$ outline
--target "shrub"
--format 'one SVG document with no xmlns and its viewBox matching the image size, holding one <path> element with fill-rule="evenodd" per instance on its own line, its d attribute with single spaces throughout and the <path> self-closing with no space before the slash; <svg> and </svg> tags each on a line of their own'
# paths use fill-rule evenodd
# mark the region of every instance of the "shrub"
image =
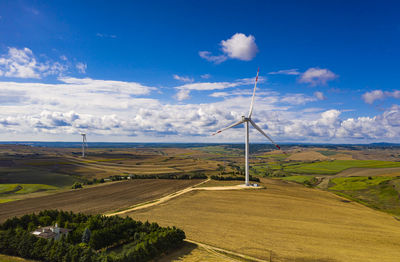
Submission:
<svg viewBox="0 0 400 262">
<path fill-rule="evenodd" d="M 72 189 L 75 189 L 82 188 L 82 184 L 78 182 L 76 182 L 72 185 Z"/>
</svg>

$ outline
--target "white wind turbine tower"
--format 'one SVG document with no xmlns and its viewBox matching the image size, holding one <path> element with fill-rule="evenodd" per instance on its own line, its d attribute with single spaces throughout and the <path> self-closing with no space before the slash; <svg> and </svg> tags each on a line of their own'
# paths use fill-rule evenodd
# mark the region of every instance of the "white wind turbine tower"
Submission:
<svg viewBox="0 0 400 262">
<path fill-rule="evenodd" d="M 82 137 L 82 157 L 85 157 L 85 147 L 88 148 L 87 140 L 86 139 L 86 135 L 85 133 L 81 133 Z"/>
<path fill-rule="evenodd" d="M 255 129 L 256 129 L 270 141 L 276 148 L 281 149 L 279 145 L 278 145 L 251 119 L 251 117 L 253 110 L 255 95 L 259 72 L 259 69 L 258 69 L 254 88 L 250 107 L 248 116 L 247 117 L 243 116 L 242 115 L 241 120 L 227 127 L 220 130 L 213 134 L 214 135 L 231 128 L 241 124 L 245 122 L 245 184 L 246 186 L 250 186 L 249 181 L 249 123 L 251 123 Z"/>
</svg>

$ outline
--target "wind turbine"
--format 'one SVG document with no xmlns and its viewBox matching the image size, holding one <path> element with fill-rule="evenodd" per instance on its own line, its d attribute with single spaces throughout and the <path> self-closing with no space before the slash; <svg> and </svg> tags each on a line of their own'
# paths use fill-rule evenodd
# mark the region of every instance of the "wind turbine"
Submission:
<svg viewBox="0 0 400 262">
<path fill-rule="evenodd" d="M 245 124 L 245 185 L 247 186 L 251 185 L 249 183 L 249 123 L 257 130 L 269 140 L 274 146 L 280 150 L 280 146 L 275 143 L 251 118 L 253 110 L 254 104 L 255 95 L 258 78 L 259 73 L 259 69 L 258 69 L 254 88 L 250 107 L 248 117 L 242 116 L 239 121 L 227 127 L 220 130 L 213 134 L 214 135 L 221 133 L 221 132 L 234 127 L 243 123 Z"/>
<path fill-rule="evenodd" d="M 86 139 L 86 135 L 85 133 L 81 133 L 82 137 L 82 156 L 84 159 L 85 155 L 85 147 L 88 148 L 87 140 Z"/>
</svg>

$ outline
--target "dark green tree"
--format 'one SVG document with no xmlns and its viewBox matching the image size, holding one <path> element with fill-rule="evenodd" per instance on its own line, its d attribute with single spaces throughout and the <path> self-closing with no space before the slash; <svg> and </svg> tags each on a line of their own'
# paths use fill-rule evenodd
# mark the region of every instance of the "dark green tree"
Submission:
<svg viewBox="0 0 400 262">
<path fill-rule="evenodd" d="M 90 240 L 91 236 L 91 232 L 89 228 L 88 227 L 86 228 L 85 229 L 82 235 L 82 242 L 88 244 Z"/>
</svg>

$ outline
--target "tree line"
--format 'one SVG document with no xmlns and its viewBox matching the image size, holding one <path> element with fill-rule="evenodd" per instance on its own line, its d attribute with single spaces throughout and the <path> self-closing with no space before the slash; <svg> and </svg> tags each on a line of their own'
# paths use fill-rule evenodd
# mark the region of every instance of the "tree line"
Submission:
<svg viewBox="0 0 400 262">
<path fill-rule="evenodd" d="M 90 261 L 109 261 L 113 262 L 136 261 L 147 261 L 178 247 L 182 244 L 186 234 L 181 230 L 174 227 L 160 227 L 157 223 L 153 223 L 136 221 L 128 217 L 124 218 L 116 216 L 89 215 L 55 210 L 46 210 L 35 214 L 31 214 L 16 218 L 9 219 L 0 225 L 0 253 L 43 261 L 69 261 L 73 262 Z M 66 236 L 59 240 L 39 238 L 30 233 L 38 227 L 53 225 L 56 223 L 61 227 L 73 230 Z M 122 252 L 107 252 L 109 251 L 122 246 Z"/>
<path fill-rule="evenodd" d="M 245 177 L 243 176 L 223 176 L 213 175 L 212 174 L 211 179 L 216 180 L 223 181 L 236 180 L 241 181 L 245 181 Z M 249 176 L 249 180 L 252 181 L 256 182 L 260 182 L 260 179 L 257 177 Z"/>
</svg>

